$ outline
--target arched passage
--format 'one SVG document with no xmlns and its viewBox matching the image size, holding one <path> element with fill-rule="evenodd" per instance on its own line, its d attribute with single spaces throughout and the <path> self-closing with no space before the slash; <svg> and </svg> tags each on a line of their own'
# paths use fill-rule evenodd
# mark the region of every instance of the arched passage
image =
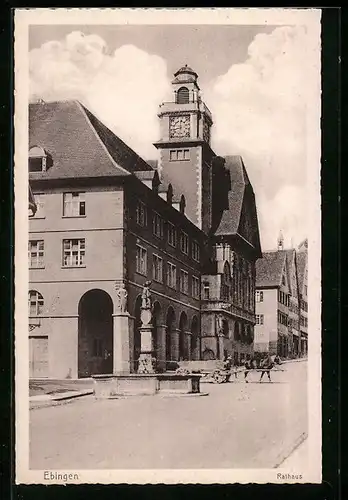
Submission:
<svg viewBox="0 0 348 500">
<path fill-rule="evenodd" d="M 81 297 L 78 308 L 78 377 L 87 377 L 95 374 L 112 373 L 113 369 L 113 303 L 109 294 L 102 290 L 98 289 L 94 289 L 87 292 Z"/>
<path fill-rule="evenodd" d="M 169 307 L 167 312 L 166 323 L 166 361 L 171 361 L 173 358 L 173 349 L 172 340 L 174 328 L 175 318 L 175 313 L 173 308 Z"/>
<path fill-rule="evenodd" d="M 179 360 L 188 360 L 187 344 L 185 340 L 186 330 L 187 332 L 187 316 L 185 312 L 182 312 L 180 317 L 179 326 Z"/>
<path fill-rule="evenodd" d="M 135 373 L 138 368 L 138 362 L 141 350 L 141 334 L 140 330 L 141 324 L 141 308 L 142 300 L 141 295 L 138 295 L 135 302 L 134 309 L 134 333 L 133 356 L 133 366 Z"/>
<path fill-rule="evenodd" d="M 199 360 L 200 354 L 199 335 L 198 328 L 199 330 L 199 325 L 197 316 L 193 316 L 191 323 L 191 358 L 193 360 Z"/>
</svg>

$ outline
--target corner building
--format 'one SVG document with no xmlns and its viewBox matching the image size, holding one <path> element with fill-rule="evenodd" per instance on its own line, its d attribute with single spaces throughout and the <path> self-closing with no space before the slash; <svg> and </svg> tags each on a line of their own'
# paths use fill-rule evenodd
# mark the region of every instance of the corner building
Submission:
<svg viewBox="0 0 348 500">
<path fill-rule="evenodd" d="M 244 354 L 252 352 L 255 317 L 255 262 L 261 255 L 254 193 L 241 158 L 236 156 L 223 158 L 216 155 L 210 145 L 210 132 L 213 122 L 211 113 L 201 99 L 196 73 L 186 65 L 173 76 L 173 102 L 160 104 L 158 116 L 161 124 L 161 137 L 154 145 L 159 151 L 159 161 L 144 161 L 79 102 L 69 101 L 31 104 L 29 111 L 29 178 L 37 209 L 30 221 L 28 251 L 30 273 L 29 294 L 29 330 L 30 374 L 32 378 L 77 378 L 99 373 L 136 372 L 140 349 L 140 312 L 142 287 L 150 278 L 153 307 L 153 348 L 158 370 L 168 370 L 171 361 L 195 359 L 221 358 L 231 353 L 236 361 Z M 127 329 L 120 328 L 119 289 L 127 290 Z"/>
</svg>

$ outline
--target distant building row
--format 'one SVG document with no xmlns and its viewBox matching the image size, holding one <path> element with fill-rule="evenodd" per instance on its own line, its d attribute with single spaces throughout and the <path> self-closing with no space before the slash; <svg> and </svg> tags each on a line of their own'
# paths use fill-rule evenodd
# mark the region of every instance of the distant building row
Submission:
<svg viewBox="0 0 348 500">
<path fill-rule="evenodd" d="M 254 346 L 255 352 L 268 352 L 272 354 L 278 354 L 282 357 L 298 357 L 307 355 L 308 343 L 308 255 L 307 240 L 301 244 L 297 250 L 293 249 L 285 250 L 280 245 L 278 250 L 264 253 L 262 259 L 257 260 L 256 269 L 256 320 Z"/>
</svg>

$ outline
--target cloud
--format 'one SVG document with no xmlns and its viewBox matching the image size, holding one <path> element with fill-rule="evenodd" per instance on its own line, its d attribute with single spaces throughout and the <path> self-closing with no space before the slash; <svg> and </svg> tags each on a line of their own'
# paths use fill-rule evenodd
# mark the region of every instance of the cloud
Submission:
<svg viewBox="0 0 348 500">
<path fill-rule="evenodd" d="M 78 99 L 83 103 L 104 123 L 136 151 L 146 158 L 156 156 L 156 151 L 152 144 L 159 136 L 159 122 L 157 116 L 158 106 L 170 90 L 170 84 L 167 75 L 166 62 L 158 56 L 150 54 L 132 45 L 124 45 L 110 54 L 104 40 L 96 35 L 85 35 L 80 32 L 72 32 L 62 41 L 48 42 L 30 52 L 30 94 L 32 99 L 41 98 L 47 101 L 66 99 Z"/>
<path fill-rule="evenodd" d="M 256 195 L 263 249 L 275 247 L 279 231 L 283 231 L 285 242 L 290 243 L 291 237 L 296 245 L 306 234 L 306 105 L 310 96 L 307 92 L 312 89 L 309 60 L 306 55 L 307 37 L 304 27 L 278 27 L 270 34 L 258 34 L 248 48 L 248 59 L 242 64 L 235 64 L 204 88 L 204 98 L 213 113 L 213 146 L 218 154 L 240 154 L 243 158 Z M 152 144 L 159 136 L 158 106 L 161 101 L 168 100 L 171 91 L 166 62 L 163 58 L 146 52 L 132 45 L 124 45 L 111 53 L 104 40 L 96 35 L 85 35 L 80 32 L 71 32 L 64 40 L 48 42 L 30 52 L 31 97 L 47 100 L 79 99 L 111 129 L 144 158 L 155 158 L 156 151 Z"/>
<path fill-rule="evenodd" d="M 311 69 L 306 54 L 308 43 L 305 27 L 279 27 L 270 34 L 258 34 L 248 48 L 248 59 L 242 64 L 232 65 L 224 75 L 219 76 L 205 92 L 206 97 L 214 117 L 213 144 L 217 151 L 227 154 L 242 154 L 255 191 L 260 222 L 262 246 L 266 248 L 275 247 L 280 230 L 283 231 L 285 242 L 297 244 L 306 232 L 305 226 L 306 208 L 306 125 L 307 101 L 311 97 L 308 92 L 313 88 L 310 83 Z"/>
</svg>

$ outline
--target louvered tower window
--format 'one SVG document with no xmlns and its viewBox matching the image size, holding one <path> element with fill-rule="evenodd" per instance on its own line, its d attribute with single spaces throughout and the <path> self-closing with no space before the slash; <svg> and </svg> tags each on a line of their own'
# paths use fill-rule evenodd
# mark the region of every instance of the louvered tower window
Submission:
<svg viewBox="0 0 348 500">
<path fill-rule="evenodd" d="M 182 87 L 178 90 L 177 95 L 177 103 L 182 104 L 189 103 L 189 92 L 188 88 L 184 87 Z"/>
</svg>

